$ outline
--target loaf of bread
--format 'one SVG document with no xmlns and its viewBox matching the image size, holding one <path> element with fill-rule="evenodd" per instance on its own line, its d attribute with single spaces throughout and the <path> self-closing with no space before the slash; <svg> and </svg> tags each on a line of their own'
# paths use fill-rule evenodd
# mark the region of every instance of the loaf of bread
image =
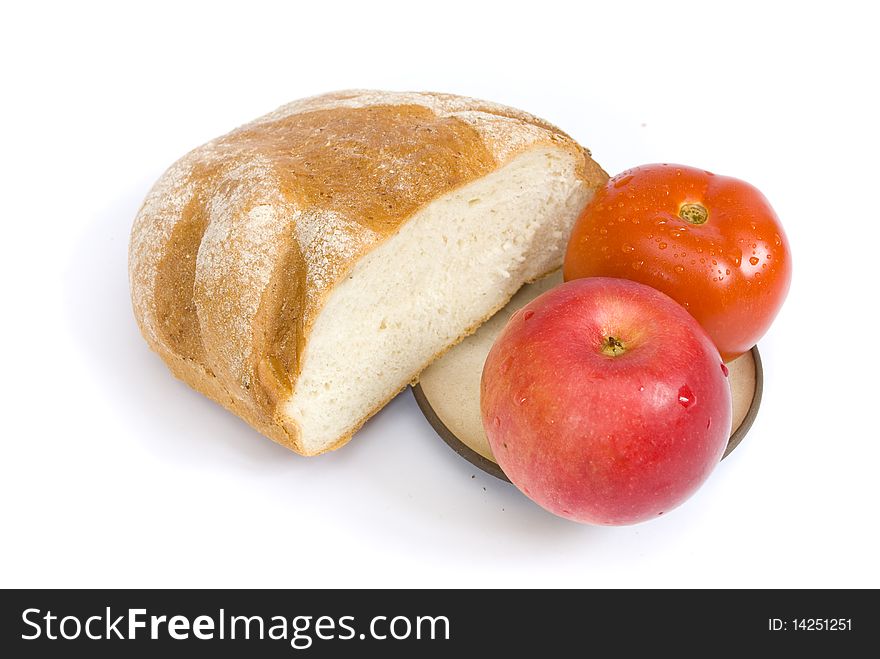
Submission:
<svg viewBox="0 0 880 659">
<path fill-rule="evenodd" d="M 528 114 L 491 103 L 445 94 L 348 91 L 296 101 L 197 148 L 170 167 L 149 193 L 133 224 L 129 252 L 129 271 L 134 314 L 146 340 L 179 379 L 228 408 L 266 436 L 304 455 L 314 455 L 343 445 L 362 424 L 416 377 L 432 360 L 473 331 L 511 298 L 520 286 L 560 266 L 571 225 L 606 175 L 579 144 L 556 128 Z"/>
</svg>

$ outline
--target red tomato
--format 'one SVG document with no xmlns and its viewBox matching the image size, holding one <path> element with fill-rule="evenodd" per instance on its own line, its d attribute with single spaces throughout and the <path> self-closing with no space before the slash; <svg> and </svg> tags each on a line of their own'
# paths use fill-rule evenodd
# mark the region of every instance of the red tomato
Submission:
<svg viewBox="0 0 880 659">
<path fill-rule="evenodd" d="M 620 277 L 639 281 L 662 291 L 686 307 L 708 333 L 726 362 L 749 350 L 768 329 L 788 293 L 791 277 L 791 258 L 788 243 L 779 220 L 763 194 L 744 181 L 681 165 L 658 164 L 636 167 L 613 177 L 595 196 L 577 220 L 568 246 L 564 266 L 565 281 L 588 276 Z"/>
</svg>

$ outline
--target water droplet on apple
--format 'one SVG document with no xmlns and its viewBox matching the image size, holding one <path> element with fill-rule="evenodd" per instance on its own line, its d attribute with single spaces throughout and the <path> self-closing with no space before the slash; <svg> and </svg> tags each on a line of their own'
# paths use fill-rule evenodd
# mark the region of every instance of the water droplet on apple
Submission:
<svg viewBox="0 0 880 659">
<path fill-rule="evenodd" d="M 599 230 L 600 234 L 605 235 L 609 232 L 607 230 L 605 227 L 601 227 Z"/>
<path fill-rule="evenodd" d="M 729 375 L 729 370 L 727 366 L 723 363 L 721 363 L 721 369 L 724 376 L 724 377 L 728 377 Z"/>
<path fill-rule="evenodd" d="M 621 248 L 624 253 L 630 253 L 634 251 L 634 246 L 628 243 L 624 243 Z"/>
<path fill-rule="evenodd" d="M 528 321 L 530 319 L 534 316 L 534 311 L 529 310 L 525 312 L 523 317 L 524 321 Z"/>
<path fill-rule="evenodd" d="M 518 405 L 521 405 L 525 403 L 527 399 L 527 397 L 523 395 L 519 395 L 518 397 L 517 395 L 516 401 Z"/>
<path fill-rule="evenodd" d="M 668 245 L 664 242 L 660 242 L 658 246 L 660 250 L 666 249 Z"/>
<path fill-rule="evenodd" d="M 640 386 L 639 388 L 639 392 L 643 392 L 645 388 L 644 386 Z"/>
<path fill-rule="evenodd" d="M 707 424 L 706 429 L 708 430 L 710 428 L 711 424 L 711 418 L 707 419 Z"/>
<path fill-rule="evenodd" d="M 759 258 L 755 256 L 753 256 L 749 258 L 749 262 L 752 266 L 756 266 L 759 262 Z"/>
<path fill-rule="evenodd" d="M 635 270 L 639 270 L 645 262 L 642 260 L 638 260 L 640 261 L 635 261 L 631 263 L 631 267 Z"/>
<path fill-rule="evenodd" d="M 676 273 L 678 273 L 680 274 L 684 272 L 684 267 L 680 265 L 676 265 L 674 269 Z"/>
<path fill-rule="evenodd" d="M 614 182 L 614 187 L 619 188 L 624 186 L 630 182 L 634 177 L 633 175 L 628 175 L 619 179 Z"/>
<path fill-rule="evenodd" d="M 678 390 L 678 401 L 683 407 L 687 409 L 696 402 L 696 398 L 689 386 L 685 384 Z"/>
<path fill-rule="evenodd" d="M 496 428 L 500 428 L 501 422 L 500 417 L 496 416 L 493 420 L 493 423 Z M 506 443 L 505 446 L 506 448 Z"/>
</svg>

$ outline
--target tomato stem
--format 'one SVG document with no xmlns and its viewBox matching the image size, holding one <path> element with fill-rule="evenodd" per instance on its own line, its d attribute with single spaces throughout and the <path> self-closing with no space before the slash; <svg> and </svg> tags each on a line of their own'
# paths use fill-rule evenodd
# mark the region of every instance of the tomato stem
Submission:
<svg viewBox="0 0 880 659">
<path fill-rule="evenodd" d="M 708 211 L 702 204 L 696 203 L 686 203 L 681 206 L 679 212 L 679 217 L 690 224 L 699 225 L 706 223 L 708 219 Z"/>
</svg>

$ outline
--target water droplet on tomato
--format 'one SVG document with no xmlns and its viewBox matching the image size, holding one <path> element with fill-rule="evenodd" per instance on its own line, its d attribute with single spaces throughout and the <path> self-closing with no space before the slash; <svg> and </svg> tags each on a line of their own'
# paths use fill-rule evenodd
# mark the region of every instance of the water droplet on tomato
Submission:
<svg viewBox="0 0 880 659">
<path fill-rule="evenodd" d="M 640 261 L 636 261 L 632 262 L 631 266 L 634 270 L 638 270 L 643 266 L 644 262 L 643 260 L 638 260 Z"/>
<path fill-rule="evenodd" d="M 607 235 L 608 232 L 606 228 L 605 227 L 601 227 L 599 231 L 599 233 L 603 235 Z"/>
<path fill-rule="evenodd" d="M 630 182 L 634 177 L 633 175 L 628 175 L 618 179 L 614 181 L 614 188 L 619 188 L 624 186 Z"/>
<path fill-rule="evenodd" d="M 695 404 L 696 398 L 691 389 L 687 384 L 686 384 L 679 388 L 678 397 L 678 402 L 686 409 Z"/>
<path fill-rule="evenodd" d="M 708 430 L 710 428 L 711 424 L 711 418 L 707 419 L 707 424 L 706 429 Z"/>
<path fill-rule="evenodd" d="M 516 397 L 517 405 L 521 405 L 525 403 L 527 399 L 527 397 L 521 394 Z"/>
<path fill-rule="evenodd" d="M 634 246 L 628 243 L 624 243 L 621 248 L 624 253 L 630 253 L 634 251 Z"/>
<path fill-rule="evenodd" d="M 731 273 L 730 269 L 725 269 L 725 274 L 729 276 Z"/>
<path fill-rule="evenodd" d="M 666 249 L 668 245 L 664 242 L 660 242 L 658 246 L 660 250 Z"/>
<path fill-rule="evenodd" d="M 493 418 L 493 423 L 496 428 L 499 428 L 501 424 L 501 421 L 499 417 L 497 416 Z"/>
<path fill-rule="evenodd" d="M 680 265 L 676 265 L 674 269 L 676 273 L 678 273 L 680 274 L 684 272 L 684 267 Z"/>
<path fill-rule="evenodd" d="M 753 256 L 749 258 L 749 262 L 752 266 L 756 266 L 759 262 L 759 258 L 755 256 Z"/>
<path fill-rule="evenodd" d="M 727 366 L 723 363 L 720 364 L 721 370 L 725 378 L 729 376 L 729 370 Z"/>
</svg>

